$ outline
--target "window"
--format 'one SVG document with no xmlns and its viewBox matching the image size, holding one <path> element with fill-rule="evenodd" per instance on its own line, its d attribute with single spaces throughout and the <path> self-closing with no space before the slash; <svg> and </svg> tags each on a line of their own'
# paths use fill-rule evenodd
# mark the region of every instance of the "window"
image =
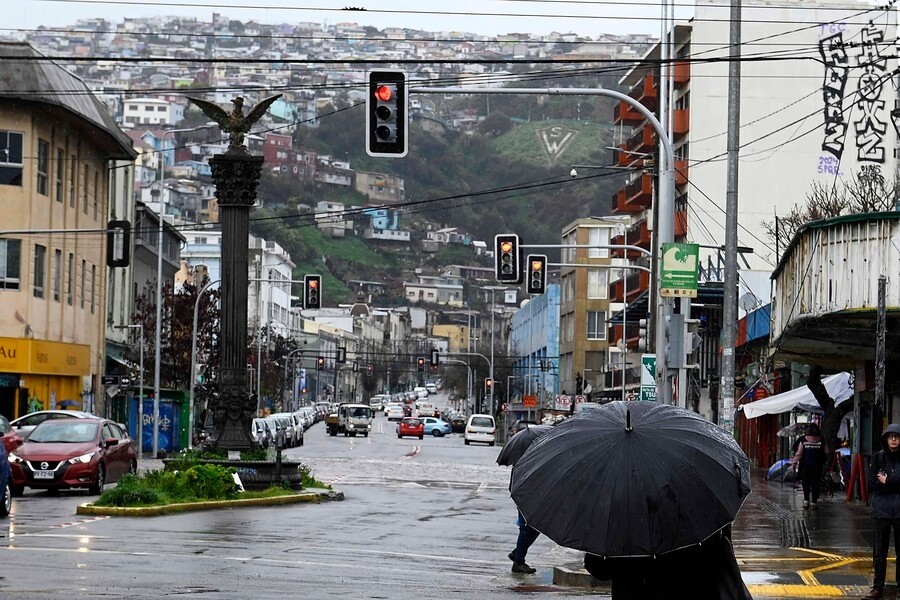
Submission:
<svg viewBox="0 0 900 600">
<path fill-rule="evenodd" d="M 93 206 L 93 219 L 96 221 L 98 218 L 98 197 L 100 193 L 99 176 L 99 172 L 95 170 L 94 175 L 94 183 Z"/>
<path fill-rule="evenodd" d="M 82 209 L 84 214 L 87 214 L 88 210 L 88 187 L 89 165 L 85 164 L 83 167 L 83 179 L 82 183 L 83 187 L 82 191 L 83 193 L 83 202 Z"/>
<path fill-rule="evenodd" d="M 36 169 L 37 173 L 36 186 L 37 193 L 45 196 L 49 196 L 49 164 L 50 144 L 46 140 L 38 139 L 38 151 Z"/>
<path fill-rule="evenodd" d="M 91 265 L 91 285 L 90 306 L 90 310 L 91 314 L 95 314 L 96 294 L 96 265 Z"/>
<path fill-rule="evenodd" d="M 19 240 L 4 239 L 0 238 L 0 289 L 15 290 L 19 290 L 21 243 Z"/>
<path fill-rule="evenodd" d="M 603 269 L 589 269 L 587 272 L 588 277 L 587 290 L 587 295 L 588 299 L 606 299 L 608 295 L 607 270 Z"/>
<path fill-rule="evenodd" d="M 70 156 L 69 158 L 70 162 L 69 188 L 69 208 L 75 208 L 76 182 L 76 174 L 77 156 L 74 158 Z"/>
<path fill-rule="evenodd" d="M 41 245 L 35 245 L 33 277 L 33 293 L 35 298 L 44 298 L 44 293 L 46 270 L 46 247 Z"/>
<path fill-rule="evenodd" d="M 73 303 L 73 297 L 74 293 L 73 289 L 74 281 L 74 253 L 68 253 L 67 272 L 67 286 L 66 290 L 67 304 L 71 306 Z"/>
<path fill-rule="evenodd" d="M 81 264 L 81 276 L 80 281 L 81 285 L 80 290 L 80 306 L 83 310 L 85 301 L 85 283 L 87 266 L 86 265 L 86 260 L 82 259 Z"/>
<path fill-rule="evenodd" d="M 64 167 L 64 150 L 58 147 L 56 155 L 56 168 L 55 172 L 56 176 L 55 183 L 55 197 L 56 201 L 62 203 L 64 190 L 63 189 Z"/>
<path fill-rule="evenodd" d="M 22 186 L 23 158 L 24 134 L 22 133 L 0 130 L 0 185 L 9 185 Z"/>
<path fill-rule="evenodd" d="M 605 313 L 598 311 L 587 311 L 587 340 L 606 340 Z"/>
<path fill-rule="evenodd" d="M 607 228 L 593 227 L 589 229 L 589 245 L 596 246 L 609 245 L 609 229 Z M 588 250 L 588 258 L 609 258 L 609 248 L 599 248 L 595 247 Z"/>
<path fill-rule="evenodd" d="M 52 269 L 53 295 L 53 299 L 58 302 L 60 301 L 61 290 L 62 266 L 62 251 L 58 249 L 54 251 L 54 257 Z"/>
</svg>

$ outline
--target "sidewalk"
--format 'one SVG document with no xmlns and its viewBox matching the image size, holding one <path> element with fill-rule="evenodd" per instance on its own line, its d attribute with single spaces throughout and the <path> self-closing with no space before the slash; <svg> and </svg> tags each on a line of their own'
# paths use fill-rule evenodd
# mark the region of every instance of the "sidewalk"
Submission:
<svg viewBox="0 0 900 600">
<path fill-rule="evenodd" d="M 871 581 L 871 523 L 868 506 L 858 500 L 847 503 L 843 492 L 820 499 L 817 509 L 802 509 L 802 492 L 790 483 L 766 482 L 765 471 L 756 470 L 751 473 L 751 491 L 732 526 L 735 551 L 744 579 L 754 598 L 859 598 L 868 591 Z M 572 551 L 565 554 L 564 564 L 553 569 L 554 585 L 593 588 L 599 593 L 608 592 L 608 583 L 595 580 L 582 568 L 583 553 Z M 891 597 L 892 590 L 888 588 L 886 596 Z M 894 573 L 889 565 L 888 574 Z"/>
</svg>

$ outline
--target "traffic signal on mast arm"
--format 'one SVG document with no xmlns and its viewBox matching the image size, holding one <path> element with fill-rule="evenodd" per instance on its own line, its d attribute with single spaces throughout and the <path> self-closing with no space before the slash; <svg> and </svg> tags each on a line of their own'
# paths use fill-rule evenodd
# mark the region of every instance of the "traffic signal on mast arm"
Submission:
<svg viewBox="0 0 900 600">
<path fill-rule="evenodd" d="M 439 366 L 439 349 L 431 349 L 430 358 L 431 367 L 435 368 Z"/>
<path fill-rule="evenodd" d="M 526 283 L 527 293 L 532 294 L 542 294 L 546 292 L 547 276 L 547 255 L 528 255 L 526 262 L 528 269 L 528 277 Z"/>
<path fill-rule="evenodd" d="M 417 360 L 417 371 L 420 372 L 424 372 L 425 370 L 425 361 L 424 357 L 418 357 Z"/>
<path fill-rule="evenodd" d="M 490 395 L 492 389 L 493 381 L 491 378 L 487 378 L 486 377 L 484 387 L 485 385 L 485 393 L 486 395 Z"/>
<path fill-rule="evenodd" d="M 389 70 L 373 70 L 368 72 L 366 110 L 366 153 L 374 157 L 391 157 L 398 158 L 406 156 L 408 151 L 408 94 L 405 71 Z"/>
<path fill-rule="evenodd" d="M 638 350 L 642 352 L 647 352 L 649 348 L 648 331 L 648 319 L 644 318 L 639 320 L 639 329 Z"/>
<path fill-rule="evenodd" d="M 369 364 L 367 366 L 367 375 L 371 376 L 372 375 L 374 370 L 373 365 Z"/>
<path fill-rule="evenodd" d="M 325 367 L 325 358 L 321 356 L 320 356 L 316 358 L 316 367 L 318 371 L 323 371 Z"/>
<path fill-rule="evenodd" d="M 130 262 L 131 238 L 131 227 L 130 222 L 122 220 L 110 220 L 107 226 L 107 266 L 112 268 L 123 267 L 127 267 Z"/>
<path fill-rule="evenodd" d="M 321 309 L 321 276 L 317 274 L 309 274 L 304 276 L 304 284 L 303 309 Z"/>
<path fill-rule="evenodd" d="M 495 236 L 495 275 L 498 282 L 518 284 L 521 283 L 521 271 L 519 261 L 519 236 L 516 234 L 499 234 Z"/>
</svg>

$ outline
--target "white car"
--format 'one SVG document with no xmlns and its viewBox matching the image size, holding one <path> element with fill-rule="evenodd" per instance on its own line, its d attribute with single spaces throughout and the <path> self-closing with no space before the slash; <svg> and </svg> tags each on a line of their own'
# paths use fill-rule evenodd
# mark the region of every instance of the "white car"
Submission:
<svg viewBox="0 0 900 600">
<path fill-rule="evenodd" d="M 399 404 L 388 404 L 385 413 L 389 421 L 396 420 L 402 420 L 404 416 L 404 412 L 402 406 Z"/>
<path fill-rule="evenodd" d="M 10 422 L 10 426 L 18 433 L 20 437 L 25 438 L 37 425 L 46 420 L 53 419 L 76 418 L 100 418 L 88 412 L 71 410 L 41 410 L 23 416 Z"/>
<path fill-rule="evenodd" d="M 479 442 L 486 443 L 491 446 L 495 445 L 496 424 L 493 416 L 485 414 L 472 414 L 468 420 L 464 432 L 464 442 L 467 446 L 472 442 Z"/>
<path fill-rule="evenodd" d="M 435 384 L 433 383 L 426 383 L 425 387 L 428 393 L 431 394 L 436 394 L 437 392 L 437 388 Z"/>
</svg>

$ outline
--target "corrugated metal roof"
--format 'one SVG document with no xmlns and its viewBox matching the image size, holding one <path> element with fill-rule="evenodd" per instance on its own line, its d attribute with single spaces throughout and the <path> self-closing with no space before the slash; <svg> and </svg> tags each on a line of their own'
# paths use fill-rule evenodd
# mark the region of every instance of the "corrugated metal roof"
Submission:
<svg viewBox="0 0 900 600">
<path fill-rule="evenodd" d="M 109 157 L 113 159 L 132 159 L 136 156 L 129 138 L 122 132 L 104 104 L 99 101 L 81 79 L 45 57 L 26 43 L 12 42 L 0 42 L 0 99 L 10 99 L 54 105 L 88 121 L 108 134 L 110 141 L 121 151 L 121 155 Z"/>
</svg>

